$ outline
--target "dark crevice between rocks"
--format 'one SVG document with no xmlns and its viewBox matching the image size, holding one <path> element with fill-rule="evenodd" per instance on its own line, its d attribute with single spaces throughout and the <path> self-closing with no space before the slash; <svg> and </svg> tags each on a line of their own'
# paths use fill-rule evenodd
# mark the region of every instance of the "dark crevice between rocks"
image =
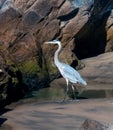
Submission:
<svg viewBox="0 0 113 130">
<path fill-rule="evenodd" d="M 43 60 L 42 62 L 42 56 L 43 54 L 42 49 L 39 43 L 37 43 L 37 49 L 38 47 L 37 52 L 37 57 L 38 55 L 37 60 L 37 64 L 38 64 L 40 68 L 42 68 L 42 64 Z"/>
<path fill-rule="evenodd" d="M 59 32 L 55 34 L 55 35 L 52 39 L 52 40 L 57 39 L 55 40 L 60 40 L 61 42 L 62 34 L 61 36 L 61 31 L 59 29 Z"/>
<path fill-rule="evenodd" d="M 63 0 L 59 7 L 60 8 L 65 2 L 65 0 Z"/>
<path fill-rule="evenodd" d="M 87 23 L 84 26 L 75 36 L 75 46 L 74 50 L 73 50 L 76 55 L 79 58 L 77 59 L 82 59 L 90 57 L 96 56 L 105 52 L 106 42 L 106 30 L 105 28 L 107 20 L 111 12 L 112 11 L 109 11 L 107 12 L 102 15 L 94 15 L 94 12 L 92 15 L 89 19 Z"/>
<path fill-rule="evenodd" d="M 11 65 L 10 67 L 8 66 L 7 65 L 4 69 L 5 73 L 6 73 L 6 77 L 2 82 L 0 86 L 0 89 L 3 85 L 3 89 L 4 89 L 2 93 L 3 97 L 1 97 L 0 104 L 0 108 L 2 108 L 8 104 L 10 104 L 12 102 L 18 101 L 18 100 L 23 98 L 25 95 L 27 91 L 28 93 L 28 86 L 23 83 L 23 80 L 21 71 L 17 70 L 15 71 L 11 69 Z M 14 69 L 15 69 L 14 65 L 13 68 Z"/>
<path fill-rule="evenodd" d="M 8 49 L 12 47 L 19 41 L 24 38 L 27 34 L 27 32 L 23 33 L 18 33 L 18 35 L 15 40 L 11 43 L 9 45 Z"/>
<path fill-rule="evenodd" d="M 74 60 L 71 64 L 71 66 L 77 70 L 83 69 L 85 66 L 83 63 L 78 60 Z M 80 62 L 80 63 L 79 64 L 79 62 Z"/>
<path fill-rule="evenodd" d="M 16 84 L 12 83 L 12 81 L 13 80 L 9 79 L 7 91 L 7 96 L 6 103 L 9 104 L 12 102 L 18 101 L 18 100 L 23 98 L 28 90 L 27 86 L 24 84 L 19 84 L 21 83 Z"/>
<path fill-rule="evenodd" d="M 57 19 L 60 19 L 62 21 L 67 21 L 73 18 L 77 15 L 79 8 L 78 8 L 74 10 L 73 11 L 66 15 L 59 16 Z"/>
<path fill-rule="evenodd" d="M 40 43 L 38 41 L 37 43 L 37 64 L 40 68 L 40 70 L 43 76 L 44 76 L 43 79 L 42 78 L 39 82 L 38 80 L 38 86 L 39 84 L 40 88 L 42 88 L 45 86 L 46 87 L 49 83 L 50 79 L 49 78 L 49 74 L 47 66 L 46 59 L 44 57 L 42 48 Z M 40 89 L 38 88 L 36 88 L 36 89 Z"/>
</svg>

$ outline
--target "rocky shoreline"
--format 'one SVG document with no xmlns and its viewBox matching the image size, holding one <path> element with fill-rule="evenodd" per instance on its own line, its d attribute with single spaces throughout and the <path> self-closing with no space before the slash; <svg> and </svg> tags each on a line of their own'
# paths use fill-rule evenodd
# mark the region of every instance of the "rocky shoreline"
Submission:
<svg viewBox="0 0 113 130">
<path fill-rule="evenodd" d="M 54 130 L 52 129 L 59 130 L 57 129 L 67 130 L 71 129 L 72 130 L 80 130 L 80 128 L 86 119 L 89 119 L 98 121 L 102 123 L 104 122 L 106 123 L 113 124 L 113 102 L 113 98 L 109 98 L 105 99 L 88 99 L 76 101 L 70 101 L 68 100 L 67 102 L 63 103 L 55 101 L 55 102 L 51 101 L 47 102 L 42 102 L 40 103 L 31 99 L 32 102 L 27 102 L 26 104 L 24 99 L 24 103 L 20 102 L 7 106 L 8 111 L 2 115 L 1 116 L 2 119 L 7 119 L 3 124 L 0 128 L 2 130 L 7 130 L 8 127 L 9 128 L 12 130 L 21 130 L 19 129 L 26 130 L 33 130 L 37 129 L 42 130 Z"/>
</svg>

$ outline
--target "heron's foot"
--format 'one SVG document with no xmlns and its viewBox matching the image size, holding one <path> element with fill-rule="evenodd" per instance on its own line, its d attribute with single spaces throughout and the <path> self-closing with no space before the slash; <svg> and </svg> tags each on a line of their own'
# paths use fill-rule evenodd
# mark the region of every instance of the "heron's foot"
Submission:
<svg viewBox="0 0 113 130">
<path fill-rule="evenodd" d="M 78 102 L 80 101 L 77 99 L 73 100 L 65 100 L 57 101 L 57 103 L 61 104 L 65 104 Z"/>
<path fill-rule="evenodd" d="M 65 103 L 63 104 L 68 103 L 73 101 L 65 98 L 59 103 Z"/>
<path fill-rule="evenodd" d="M 79 101 L 76 96 L 73 98 L 74 103 L 75 102 L 78 102 Z"/>
<path fill-rule="evenodd" d="M 73 98 L 73 102 L 78 102 L 79 100 L 75 98 L 74 100 Z"/>
<path fill-rule="evenodd" d="M 62 104 L 66 104 L 67 102 L 67 100 L 60 100 L 62 101 L 57 101 L 57 103 Z"/>
<path fill-rule="evenodd" d="M 67 101 L 65 97 L 62 101 L 62 103 L 66 103 Z"/>
</svg>

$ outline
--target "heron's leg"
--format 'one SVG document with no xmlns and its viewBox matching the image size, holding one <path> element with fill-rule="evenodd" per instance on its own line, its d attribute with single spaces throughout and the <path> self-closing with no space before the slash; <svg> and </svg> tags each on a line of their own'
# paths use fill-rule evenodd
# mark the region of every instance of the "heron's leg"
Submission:
<svg viewBox="0 0 113 130">
<path fill-rule="evenodd" d="M 74 101 L 76 99 L 75 90 L 74 86 L 73 85 L 72 83 L 71 85 L 74 97 Z"/>
<path fill-rule="evenodd" d="M 64 100 L 65 102 L 67 95 L 69 89 L 68 88 L 68 86 L 69 82 L 67 78 L 66 81 L 66 85 L 67 83 L 65 95 L 64 98 L 63 102 Z"/>
</svg>

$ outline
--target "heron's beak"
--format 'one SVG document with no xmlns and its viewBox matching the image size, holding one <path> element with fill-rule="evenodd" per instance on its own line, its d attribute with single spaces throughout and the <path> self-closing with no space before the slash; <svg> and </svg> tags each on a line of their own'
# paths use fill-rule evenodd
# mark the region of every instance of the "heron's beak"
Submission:
<svg viewBox="0 0 113 130">
<path fill-rule="evenodd" d="M 4 72 L 2 71 L 4 70 L 0 69 L 0 73 Z"/>
<path fill-rule="evenodd" d="M 44 44 L 50 44 L 48 42 L 44 42 Z"/>
<path fill-rule="evenodd" d="M 49 42 L 44 42 L 44 44 L 51 44 L 55 42 L 52 41 L 47 41 Z"/>
</svg>

